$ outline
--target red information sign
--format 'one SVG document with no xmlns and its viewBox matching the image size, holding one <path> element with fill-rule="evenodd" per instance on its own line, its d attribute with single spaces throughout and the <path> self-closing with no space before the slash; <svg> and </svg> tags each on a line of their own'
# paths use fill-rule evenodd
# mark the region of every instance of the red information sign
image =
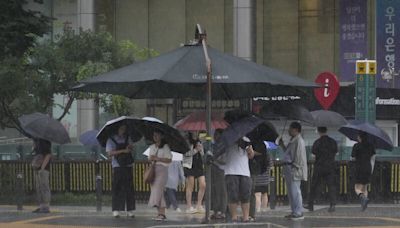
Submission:
<svg viewBox="0 0 400 228">
<path fill-rule="evenodd" d="M 314 94 L 316 98 L 324 109 L 327 110 L 333 103 L 339 94 L 340 86 L 339 82 L 335 74 L 334 74 L 330 72 L 324 72 L 320 74 L 319 74 L 315 80 L 316 83 L 323 85 L 323 87 L 314 89 Z"/>
</svg>

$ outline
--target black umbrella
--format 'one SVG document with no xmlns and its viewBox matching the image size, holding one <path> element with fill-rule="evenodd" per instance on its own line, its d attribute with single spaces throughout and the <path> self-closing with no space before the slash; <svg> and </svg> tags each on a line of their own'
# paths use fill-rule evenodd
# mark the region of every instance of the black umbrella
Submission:
<svg viewBox="0 0 400 228">
<path fill-rule="evenodd" d="M 280 103 L 273 103 L 266 105 L 262 108 L 262 115 L 265 117 L 274 117 L 272 118 L 280 117 L 284 117 L 290 119 L 297 120 L 312 124 L 314 121 L 314 119 L 309 110 L 300 104 L 292 103 L 278 102 Z"/>
<path fill-rule="evenodd" d="M 27 133 L 29 137 L 34 138 L 38 138 L 47 140 L 55 143 L 62 144 L 70 143 L 71 141 L 69 137 L 68 133 L 62 124 L 58 121 L 45 114 L 40 113 L 36 112 L 28 115 L 24 115 L 19 118 L 20 123 L 23 130 Z"/>
<path fill-rule="evenodd" d="M 117 134 L 118 130 L 118 129 L 121 125 L 125 125 L 129 128 L 127 129 L 127 133 L 133 142 L 136 142 L 140 140 L 142 136 L 136 128 L 135 125 L 137 121 L 140 121 L 140 119 L 132 117 L 122 116 L 117 118 L 116 118 L 106 122 L 106 123 L 98 133 L 96 137 L 99 143 L 102 147 L 106 147 L 107 141 L 111 136 Z"/>
<path fill-rule="evenodd" d="M 179 48 L 167 53 L 143 62 L 137 63 L 82 81 L 80 85 L 77 86 L 73 89 L 78 91 L 117 94 L 132 98 L 197 98 L 204 99 L 206 92 L 206 80 L 207 70 L 205 67 L 205 62 L 203 48 L 200 43 L 195 45 L 187 45 Z M 315 84 L 272 68 L 261 65 L 227 54 L 221 52 L 208 46 L 208 53 L 212 61 L 212 84 L 213 98 L 227 99 L 262 96 L 277 94 L 292 94 L 294 91 L 299 92 L 294 86 L 305 87 L 314 87 Z"/>
<path fill-rule="evenodd" d="M 190 149 L 185 139 L 178 130 L 170 126 L 155 118 L 151 117 L 145 117 L 140 120 L 135 122 L 135 126 L 146 139 L 146 140 L 153 141 L 153 134 L 156 130 L 160 131 L 164 133 L 165 140 L 169 146 L 171 150 L 176 152 L 183 153 L 187 153 Z"/>
<path fill-rule="evenodd" d="M 313 116 L 314 120 L 314 126 L 327 127 L 337 127 L 342 126 L 347 124 L 347 120 L 340 114 L 336 112 L 327 110 L 315 110 L 317 111 L 312 111 L 311 114 Z"/>
<path fill-rule="evenodd" d="M 265 121 L 259 125 L 253 130 L 249 133 L 246 135 L 251 139 L 252 143 L 254 141 L 259 141 L 263 142 L 264 141 L 268 141 L 275 142 L 279 135 L 276 129 L 273 125 L 273 124 L 268 121 L 263 120 Z"/>
<path fill-rule="evenodd" d="M 393 144 L 389 136 L 383 130 L 376 126 L 376 125 L 364 122 L 360 123 L 361 122 L 353 122 L 353 123 L 345 125 L 339 129 L 339 132 L 343 133 L 345 136 L 354 141 L 358 141 L 357 137 L 359 136 L 360 132 L 363 132 L 367 134 L 369 142 L 375 145 L 376 148 L 381 149 L 390 150 L 390 152 L 393 148 Z"/>
<path fill-rule="evenodd" d="M 249 133 L 255 129 L 261 124 L 265 122 L 265 120 L 261 118 L 255 116 L 251 116 L 249 117 L 245 117 L 235 122 L 234 122 L 224 130 L 220 138 L 216 143 L 214 154 L 214 157 L 218 157 L 223 153 L 225 152 L 224 149 L 234 144 L 241 138 Z"/>
<path fill-rule="evenodd" d="M 259 125 L 254 129 L 246 135 L 252 142 L 257 141 L 259 141 L 263 143 L 263 141 L 272 141 L 274 142 L 279 135 L 278 134 L 276 129 L 273 125 L 273 124 L 268 121 L 264 120 L 264 122 Z M 225 112 L 224 120 L 230 124 L 231 124 L 244 118 L 246 118 L 254 116 L 262 118 L 256 114 L 249 112 L 247 112 L 236 109 L 237 110 L 232 110 Z"/>
</svg>

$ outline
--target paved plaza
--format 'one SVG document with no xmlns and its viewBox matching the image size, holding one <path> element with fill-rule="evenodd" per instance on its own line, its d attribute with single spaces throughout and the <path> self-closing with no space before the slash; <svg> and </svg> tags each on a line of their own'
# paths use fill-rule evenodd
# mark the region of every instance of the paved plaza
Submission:
<svg viewBox="0 0 400 228">
<path fill-rule="evenodd" d="M 187 227 L 268 227 L 272 228 L 295 227 L 301 228 L 316 227 L 387 227 L 400 227 L 400 204 L 372 205 L 364 212 L 360 212 L 359 205 L 338 205 L 335 213 L 327 213 L 327 207 L 317 205 L 314 212 L 305 212 L 305 219 L 302 221 L 290 221 L 283 218 L 289 211 L 288 207 L 284 206 L 259 214 L 255 223 L 240 223 L 236 224 L 226 223 L 220 223 L 202 224 L 203 218 L 202 214 L 189 215 L 172 211 L 167 212 L 168 221 L 162 222 L 153 221 L 152 218 L 155 214 L 155 210 L 149 209 L 143 204 L 139 204 L 135 219 L 122 216 L 118 219 L 111 217 L 110 208 L 104 207 L 102 212 L 96 212 L 95 208 L 91 207 L 54 206 L 51 214 L 34 214 L 30 212 L 35 208 L 31 206 L 25 206 L 23 211 L 17 211 L 15 206 L 0 205 L 0 228 L 22 228 L 26 227 L 35 228 L 46 228 L 53 227 L 66 228 L 75 227 L 75 228 L 92 227 L 178 227 L 182 228 Z"/>
</svg>

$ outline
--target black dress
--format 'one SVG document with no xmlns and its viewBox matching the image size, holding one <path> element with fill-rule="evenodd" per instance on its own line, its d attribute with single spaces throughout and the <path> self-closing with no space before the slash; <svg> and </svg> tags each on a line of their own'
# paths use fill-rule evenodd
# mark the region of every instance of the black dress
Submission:
<svg viewBox="0 0 400 228">
<path fill-rule="evenodd" d="M 358 143 L 353 146 L 352 154 L 351 156 L 355 158 L 355 183 L 358 184 L 365 184 L 363 185 L 370 183 L 372 169 L 371 162 L 371 157 L 376 154 L 375 153 L 375 149 L 373 145 L 367 142 L 365 143 Z"/>
</svg>

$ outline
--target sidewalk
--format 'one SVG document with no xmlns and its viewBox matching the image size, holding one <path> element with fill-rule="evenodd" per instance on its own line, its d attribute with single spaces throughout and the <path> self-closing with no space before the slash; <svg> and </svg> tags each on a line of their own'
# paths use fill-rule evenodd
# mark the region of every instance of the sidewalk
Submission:
<svg viewBox="0 0 400 228">
<path fill-rule="evenodd" d="M 366 212 L 361 212 L 359 205 L 337 205 L 336 212 L 332 213 L 327 212 L 327 206 L 316 206 L 314 212 L 305 212 L 305 220 L 296 222 L 290 221 L 283 218 L 290 210 L 287 206 L 278 207 L 274 210 L 270 210 L 264 213 L 258 214 L 256 223 L 238 224 L 218 223 L 201 225 L 205 214 L 190 214 L 180 213 L 169 210 L 167 212 L 168 221 L 160 222 L 152 220 L 156 213 L 155 209 L 152 209 L 143 204 L 138 204 L 134 219 L 126 217 L 123 215 L 118 219 L 111 217 L 111 207 L 103 207 L 102 212 L 96 212 L 96 207 L 68 206 L 53 206 L 51 214 L 34 214 L 30 212 L 35 208 L 31 206 L 25 206 L 23 211 L 17 211 L 16 206 L 10 205 L 6 205 L 0 206 L 0 227 L 14 228 L 15 227 L 36 227 L 40 228 L 55 227 L 66 228 L 73 227 L 77 228 L 84 227 L 177 227 L 183 228 L 186 227 L 269 227 L 273 228 L 278 227 L 368 227 L 400 227 L 400 204 L 370 205 Z M 180 209 L 184 209 L 183 205 Z"/>
</svg>

